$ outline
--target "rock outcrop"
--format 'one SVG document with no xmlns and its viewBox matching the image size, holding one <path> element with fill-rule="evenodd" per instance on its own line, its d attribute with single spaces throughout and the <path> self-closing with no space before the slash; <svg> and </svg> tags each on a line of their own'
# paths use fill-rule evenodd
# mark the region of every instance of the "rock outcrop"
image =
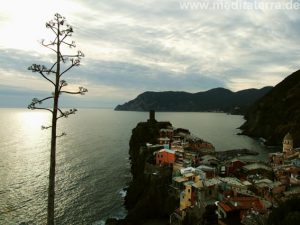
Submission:
<svg viewBox="0 0 300 225">
<path fill-rule="evenodd" d="M 131 171 L 133 178 L 129 186 L 125 200 L 125 206 L 128 211 L 127 219 L 135 224 L 140 224 L 145 220 L 161 218 L 168 218 L 169 214 L 173 211 L 176 205 L 175 199 L 172 199 L 168 194 L 168 188 L 171 182 L 172 175 L 172 171 L 171 167 L 165 167 L 157 168 L 151 164 L 151 160 L 153 160 L 153 152 L 155 149 L 149 150 L 151 149 L 146 148 L 146 143 L 156 143 L 157 139 L 159 136 L 159 129 L 165 128 L 172 125 L 168 122 L 164 122 L 148 121 L 149 122 L 140 123 L 133 129 L 130 141 L 130 148 L 129 152 L 131 161 Z"/>
<path fill-rule="evenodd" d="M 131 164 L 132 181 L 130 182 L 125 199 L 125 206 L 128 211 L 126 218 L 121 220 L 115 219 L 108 219 L 106 222 L 107 225 L 131 225 L 154 224 L 150 221 L 168 221 L 170 215 L 178 204 L 177 200 L 168 194 L 168 188 L 171 183 L 172 173 L 172 167 L 159 167 L 155 166 L 153 154 L 155 150 L 159 150 L 162 146 L 147 148 L 146 144 L 149 143 L 156 144 L 159 136 L 159 130 L 173 125 L 169 122 L 158 122 L 152 118 L 150 112 L 150 119 L 146 122 L 138 123 L 136 127 L 132 130 L 132 134 L 129 144 L 130 147 L 129 152 Z"/>
<path fill-rule="evenodd" d="M 281 145 L 281 142 L 284 136 L 287 132 L 291 133 L 293 137 L 295 146 L 300 146 L 300 129 L 299 131 L 300 123 L 300 69 L 286 78 L 276 86 L 268 93 L 252 106 L 245 115 L 246 122 L 241 127 L 244 134 L 254 137 L 261 137 L 267 140 L 266 145 Z"/>
</svg>

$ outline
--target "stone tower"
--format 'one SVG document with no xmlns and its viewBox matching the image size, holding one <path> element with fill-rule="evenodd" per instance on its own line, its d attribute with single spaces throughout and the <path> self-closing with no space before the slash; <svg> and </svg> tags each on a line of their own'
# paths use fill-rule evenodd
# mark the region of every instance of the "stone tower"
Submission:
<svg viewBox="0 0 300 225">
<path fill-rule="evenodd" d="M 293 150 L 293 139 L 290 133 L 287 133 L 284 138 L 283 141 L 283 153 L 291 153 Z"/>
<path fill-rule="evenodd" d="M 156 123 L 157 122 L 155 118 L 155 111 L 154 110 L 150 110 L 149 113 L 149 117 L 148 122 L 152 123 Z"/>
</svg>

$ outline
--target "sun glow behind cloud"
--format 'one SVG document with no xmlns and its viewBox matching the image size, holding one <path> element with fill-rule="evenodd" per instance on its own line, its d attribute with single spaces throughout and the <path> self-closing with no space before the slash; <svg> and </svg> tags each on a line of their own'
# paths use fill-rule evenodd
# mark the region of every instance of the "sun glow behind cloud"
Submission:
<svg viewBox="0 0 300 225">
<path fill-rule="evenodd" d="M 53 37 L 49 31 L 45 29 L 45 22 L 52 19 L 54 14 L 63 10 L 63 15 L 67 17 L 74 13 L 79 12 L 84 10 L 84 7 L 75 2 L 67 0 L 62 1 L 58 0 L 28 0 L 24 1 L 16 0 L 10 0 L 9 3 L 6 1 L 1 3 L 0 11 L 2 19 L 0 29 L 1 42 L 0 47 L 13 48 L 17 49 L 42 52 L 39 42 L 42 38 L 49 40 Z"/>
<path fill-rule="evenodd" d="M 137 2 L 126 0 L 104 0 L 100 1 L 92 0 L 32 0 L 22 1 L 12 0 L 8 1 L 0 0 L 0 49 L 3 53 L 0 57 L 0 84 L 13 88 L 28 89 L 39 91 L 50 91 L 43 79 L 25 70 L 33 63 L 47 63 L 53 61 L 53 54 L 39 44 L 39 40 L 44 39 L 48 40 L 52 38 L 51 33 L 45 26 L 45 22 L 51 20 L 56 12 L 61 13 L 74 28 L 74 35 L 73 39 L 86 56 L 82 61 L 82 66 L 71 71 L 67 74 L 66 81 L 77 90 L 77 84 L 88 87 L 89 92 L 84 99 L 88 99 L 108 102 L 112 100 L 112 107 L 116 102 L 121 103 L 129 100 L 144 91 L 152 90 L 156 91 L 177 90 L 195 92 L 221 86 L 235 90 L 240 90 L 246 88 L 260 88 L 267 85 L 274 85 L 298 68 L 300 57 L 299 49 L 300 23 L 300 17 L 299 10 L 286 11 L 282 10 L 221 10 L 217 11 L 201 10 L 188 11 L 179 9 L 179 0 L 148 0 Z"/>
</svg>

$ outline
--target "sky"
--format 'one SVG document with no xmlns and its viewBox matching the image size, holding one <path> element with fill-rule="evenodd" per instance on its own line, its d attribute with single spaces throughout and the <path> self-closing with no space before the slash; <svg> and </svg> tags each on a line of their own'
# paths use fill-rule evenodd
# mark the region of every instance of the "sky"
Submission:
<svg viewBox="0 0 300 225">
<path fill-rule="evenodd" d="M 145 91 L 184 91 L 193 93 L 221 87 L 236 91 L 249 88 L 261 88 L 265 86 L 274 86 L 290 74 L 300 68 L 300 0 L 153 0 L 25 0 L 0 0 L 0 107 L 27 107 L 33 97 L 44 97 L 53 91 L 50 85 L 43 78 L 27 69 L 33 63 L 49 65 L 55 60 L 55 54 L 40 45 L 40 39 L 51 40 L 53 37 L 51 31 L 45 27 L 45 23 L 53 19 L 55 13 L 60 13 L 74 29 L 72 40 L 76 41 L 77 48 L 83 51 L 85 55 L 80 66 L 66 73 L 64 78 L 68 83 L 70 88 L 77 90 L 77 86 L 84 86 L 90 91 L 84 96 L 61 96 L 61 105 L 68 107 L 114 107 L 130 100 Z"/>
</svg>

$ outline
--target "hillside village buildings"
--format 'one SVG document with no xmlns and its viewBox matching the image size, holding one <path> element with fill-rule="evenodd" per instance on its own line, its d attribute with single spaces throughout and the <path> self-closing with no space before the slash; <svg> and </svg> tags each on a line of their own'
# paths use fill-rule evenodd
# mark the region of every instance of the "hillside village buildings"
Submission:
<svg viewBox="0 0 300 225">
<path fill-rule="evenodd" d="M 216 156 L 214 146 L 207 142 L 190 134 L 189 130 L 183 129 L 176 129 L 172 127 L 159 130 L 159 137 L 157 141 L 162 148 L 153 152 L 153 162 L 157 168 L 166 167 L 171 167 L 173 171 L 172 179 L 172 183 L 169 188 L 170 195 L 177 199 L 178 205 L 177 209 L 170 216 L 170 224 L 174 225 L 181 224 L 186 217 L 194 213 L 201 215 L 205 214 L 203 224 L 253 224 L 253 217 L 266 217 L 272 208 L 287 199 L 300 194 L 300 156 L 299 149 L 294 149 L 292 136 L 288 133 L 283 140 L 283 148 L 282 152 L 273 153 L 269 155 L 269 162 L 253 162 L 247 161 L 237 158 L 232 158 L 226 161 L 222 160 Z M 148 143 L 148 147 L 153 146 Z"/>
</svg>

